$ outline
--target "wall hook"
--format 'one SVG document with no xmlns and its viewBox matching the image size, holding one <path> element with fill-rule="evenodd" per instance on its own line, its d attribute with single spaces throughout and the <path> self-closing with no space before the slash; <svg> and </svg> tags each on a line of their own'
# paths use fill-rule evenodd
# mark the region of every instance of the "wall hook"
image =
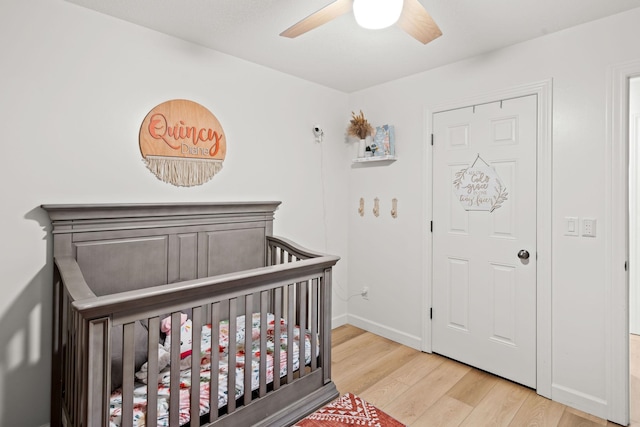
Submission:
<svg viewBox="0 0 640 427">
<path fill-rule="evenodd" d="M 394 219 L 397 218 L 397 199 L 395 198 L 392 199 L 392 204 L 391 215 Z"/>
<path fill-rule="evenodd" d="M 361 197 L 359 201 L 359 205 L 358 212 L 362 218 L 364 215 L 364 211 L 365 213 L 364 206 L 364 198 Z"/>
<path fill-rule="evenodd" d="M 378 217 L 379 215 L 379 198 L 376 197 L 374 200 L 374 205 L 373 212 L 375 217 Z"/>
</svg>

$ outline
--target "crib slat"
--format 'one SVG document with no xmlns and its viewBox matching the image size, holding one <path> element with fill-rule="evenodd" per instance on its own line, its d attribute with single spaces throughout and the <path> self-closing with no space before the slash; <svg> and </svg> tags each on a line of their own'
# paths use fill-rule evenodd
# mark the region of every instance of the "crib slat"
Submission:
<svg viewBox="0 0 640 427">
<path fill-rule="evenodd" d="M 210 311 L 210 320 L 209 322 L 212 326 L 212 334 L 211 341 L 212 345 L 211 352 L 211 365 L 210 388 L 210 408 L 209 421 L 212 422 L 218 419 L 218 405 L 219 383 L 219 369 L 220 353 L 219 349 L 220 335 L 220 303 L 216 302 L 211 304 Z"/>
<path fill-rule="evenodd" d="M 274 344 L 273 367 L 274 372 L 273 377 L 273 389 L 275 390 L 279 389 L 281 380 L 281 366 L 280 359 L 281 349 L 280 345 L 281 335 L 282 302 L 283 295 L 283 291 L 282 287 L 279 287 L 274 290 Z"/>
<path fill-rule="evenodd" d="M 320 283 L 321 292 L 320 293 L 320 308 L 322 319 L 320 327 L 321 351 L 321 358 L 320 362 L 322 367 L 323 379 L 325 383 L 331 382 L 331 304 L 332 292 L 331 287 L 332 273 L 331 269 L 326 269 Z"/>
<path fill-rule="evenodd" d="M 52 352 L 52 370 L 50 412 L 50 423 L 51 427 L 60 427 L 61 423 L 60 416 L 63 406 L 61 385 L 63 384 L 61 376 L 64 372 L 61 365 L 61 361 L 63 361 L 61 352 L 64 333 L 63 318 L 64 320 L 63 310 L 64 288 L 60 277 L 58 269 L 54 266 L 53 307 Z"/>
<path fill-rule="evenodd" d="M 259 397 L 263 397 L 266 393 L 267 375 L 267 333 L 268 321 L 267 317 L 268 303 L 268 291 L 263 291 L 260 295 L 260 342 L 259 373 Z"/>
<path fill-rule="evenodd" d="M 201 343 L 202 321 L 202 307 L 194 307 L 192 310 L 192 345 L 191 368 L 190 424 L 190 427 L 200 427 L 200 377 Z"/>
<path fill-rule="evenodd" d="M 271 258 L 271 265 L 276 265 L 278 264 L 277 259 L 277 250 L 275 244 L 271 244 L 270 246 Z"/>
<path fill-rule="evenodd" d="M 170 382 L 169 413 L 169 425 L 174 426 L 179 426 L 179 420 L 180 382 L 180 338 L 181 312 L 175 312 L 171 314 L 171 332 L 170 367 Z"/>
<path fill-rule="evenodd" d="M 245 296 L 245 326 L 244 355 L 245 359 L 244 368 L 244 405 L 247 405 L 251 402 L 252 394 L 252 333 L 253 293 Z"/>
<path fill-rule="evenodd" d="M 107 403 L 108 401 L 109 391 L 105 382 L 107 361 L 109 361 L 108 347 L 105 343 L 109 336 L 108 332 L 111 326 L 108 318 L 101 318 L 87 322 L 88 334 L 88 338 L 84 347 L 87 351 L 87 409 L 88 425 L 95 425 L 97 426 L 108 425 L 109 412 Z"/>
<path fill-rule="evenodd" d="M 72 386 L 71 392 L 73 397 L 72 397 L 70 410 L 73 419 L 77 424 L 79 417 L 78 408 L 80 383 L 80 379 L 78 375 L 79 369 L 79 356 L 80 348 L 77 341 L 78 335 L 75 331 L 80 331 L 79 314 L 69 308 L 72 315 L 73 322 L 69 342 L 70 353 L 69 376 Z"/>
<path fill-rule="evenodd" d="M 299 338 L 298 342 L 299 352 L 299 377 L 302 378 L 305 374 L 305 363 L 306 359 L 305 354 L 306 347 L 305 342 L 305 337 L 307 313 L 307 290 L 308 282 L 302 282 L 298 284 L 299 288 L 298 301 L 297 301 L 299 308 Z"/>
<path fill-rule="evenodd" d="M 159 335 L 160 327 L 159 317 L 148 318 L 148 327 L 149 331 L 155 331 L 155 333 L 148 333 L 148 351 L 147 374 L 147 406 L 146 427 L 157 427 L 157 401 L 158 397 L 157 392 L 158 391 L 157 382 L 159 366 L 158 359 Z"/>
<path fill-rule="evenodd" d="M 288 285 L 288 298 L 287 303 L 288 307 L 287 312 L 287 360 L 287 383 L 290 384 L 293 380 L 293 363 L 294 353 L 293 349 L 294 337 L 295 311 L 295 304 L 294 285 Z"/>
<path fill-rule="evenodd" d="M 65 357 L 65 383 L 67 386 L 64 396 L 66 402 L 68 406 L 68 414 L 71 423 L 75 423 L 75 402 L 77 398 L 76 394 L 75 377 L 72 375 L 75 370 L 73 365 L 75 358 L 75 353 L 77 350 L 74 339 L 74 332 L 76 329 L 76 315 L 71 309 L 69 304 L 67 304 L 66 311 L 66 318 L 68 319 L 66 323 L 66 344 L 64 347 Z"/>
<path fill-rule="evenodd" d="M 75 344 L 74 353 L 74 370 L 73 374 L 75 385 L 75 394 L 76 398 L 74 411 L 76 420 L 80 421 L 84 415 L 82 405 L 79 404 L 81 398 L 84 399 L 85 393 L 82 374 L 83 372 L 83 365 L 82 361 L 84 355 L 82 346 L 86 343 L 83 339 L 85 331 L 84 324 L 80 315 L 81 314 L 75 313 L 76 333 L 74 337 L 74 346 Z"/>
<path fill-rule="evenodd" d="M 314 371 L 317 369 L 317 364 L 318 324 L 318 280 L 317 278 L 312 280 L 311 301 L 311 326 L 310 330 L 311 334 L 311 370 Z"/>
<path fill-rule="evenodd" d="M 237 299 L 235 298 L 229 300 L 229 329 L 228 360 L 227 368 L 228 373 L 227 377 L 227 413 L 231 413 L 235 411 L 236 405 L 235 395 L 236 381 L 236 359 L 237 347 L 236 342 L 237 320 L 237 306 L 236 308 Z"/>
<path fill-rule="evenodd" d="M 122 373 L 123 377 L 122 382 L 122 422 L 121 427 L 132 427 L 133 417 L 133 400 L 134 378 L 134 333 L 135 323 L 128 323 L 123 325 L 123 336 Z"/>
</svg>

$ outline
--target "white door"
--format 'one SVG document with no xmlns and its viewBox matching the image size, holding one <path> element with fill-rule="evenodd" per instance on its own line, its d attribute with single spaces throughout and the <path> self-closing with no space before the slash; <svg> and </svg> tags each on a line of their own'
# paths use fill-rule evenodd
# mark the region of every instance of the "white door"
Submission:
<svg viewBox="0 0 640 427">
<path fill-rule="evenodd" d="M 537 96 L 532 95 L 433 114 L 434 145 L 433 150 L 433 294 L 432 345 L 433 351 L 530 387 L 536 388 L 536 204 Z M 460 190 L 460 176 L 465 179 L 463 185 L 469 193 Z M 494 171 L 490 181 L 488 167 Z M 475 178 L 463 173 L 473 171 Z M 467 210 L 486 208 L 488 203 L 490 210 Z"/>
</svg>

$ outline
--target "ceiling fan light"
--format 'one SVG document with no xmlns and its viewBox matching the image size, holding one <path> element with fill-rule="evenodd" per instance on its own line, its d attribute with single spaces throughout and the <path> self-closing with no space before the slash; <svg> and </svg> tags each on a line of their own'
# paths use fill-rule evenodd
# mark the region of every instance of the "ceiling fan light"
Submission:
<svg viewBox="0 0 640 427">
<path fill-rule="evenodd" d="M 369 29 L 380 29 L 388 27 L 394 24 L 399 18 L 403 8 L 403 0 L 354 0 L 353 6 L 353 10 L 356 21 L 361 27 Z"/>
</svg>

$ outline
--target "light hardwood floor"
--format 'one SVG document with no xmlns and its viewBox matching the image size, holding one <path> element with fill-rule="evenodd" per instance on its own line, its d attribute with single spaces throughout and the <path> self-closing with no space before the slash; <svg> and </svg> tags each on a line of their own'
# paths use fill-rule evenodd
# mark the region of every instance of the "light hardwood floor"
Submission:
<svg viewBox="0 0 640 427">
<path fill-rule="evenodd" d="M 411 427 L 432 426 L 559 426 L 564 427 L 619 426 L 612 423 L 539 396 L 532 390 L 438 355 L 420 352 L 350 325 L 335 328 L 332 333 L 332 377 L 342 395 L 347 392 L 355 394 Z M 640 427 L 640 336 L 631 335 L 631 426 Z"/>
</svg>

